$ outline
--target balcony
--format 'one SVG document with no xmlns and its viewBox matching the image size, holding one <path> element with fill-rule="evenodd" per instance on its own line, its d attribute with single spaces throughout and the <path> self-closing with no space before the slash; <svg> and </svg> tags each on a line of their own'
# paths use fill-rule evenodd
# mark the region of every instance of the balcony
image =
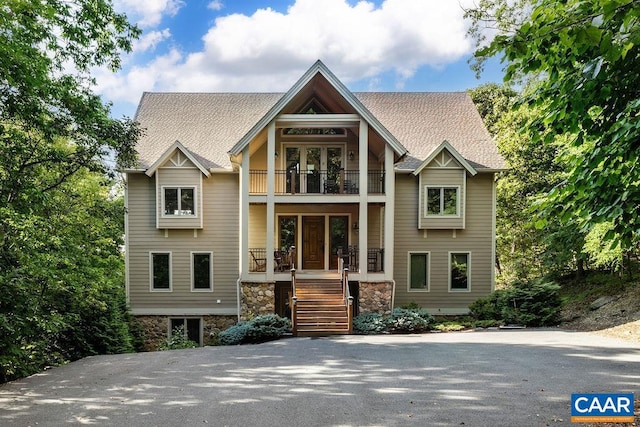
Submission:
<svg viewBox="0 0 640 427">
<path fill-rule="evenodd" d="M 275 170 L 275 195 L 317 194 L 338 195 L 352 195 L 360 193 L 360 176 L 358 170 L 341 170 L 337 172 L 322 170 L 304 170 L 299 172 L 295 170 Z M 249 195 L 262 195 L 267 193 L 267 170 L 250 170 Z M 384 171 L 367 171 L 367 182 L 368 194 L 384 194 Z"/>
<path fill-rule="evenodd" d="M 285 251 L 277 249 L 274 252 L 274 272 L 284 272 L 288 271 L 295 265 L 296 251 Z M 249 272 L 265 272 L 267 263 L 267 252 L 265 248 L 251 248 L 249 251 Z M 384 272 L 384 248 L 370 248 L 367 249 L 367 272 Z M 359 271 L 359 253 L 358 246 L 352 245 L 344 252 L 340 251 L 338 255 L 343 258 L 345 267 L 351 272 L 355 272 Z"/>
</svg>

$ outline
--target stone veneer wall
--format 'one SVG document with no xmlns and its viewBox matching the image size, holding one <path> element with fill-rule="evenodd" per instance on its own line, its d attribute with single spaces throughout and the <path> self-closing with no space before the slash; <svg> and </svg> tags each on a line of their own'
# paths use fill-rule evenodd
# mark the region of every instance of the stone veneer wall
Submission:
<svg viewBox="0 0 640 427">
<path fill-rule="evenodd" d="M 370 313 L 390 314 L 392 309 L 391 304 L 392 304 L 393 282 L 359 282 L 359 314 Z"/>
<path fill-rule="evenodd" d="M 275 313 L 275 282 L 264 283 L 244 282 L 241 285 L 241 319 L 246 320 L 257 315 L 270 314 Z"/>
<path fill-rule="evenodd" d="M 168 316 L 148 315 L 146 316 L 136 316 L 136 319 L 139 323 L 143 333 L 144 349 L 147 351 L 156 351 L 158 347 L 168 335 L 169 323 L 170 318 L 188 317 L 196 318 L 200 317 L 202 319 L 203 337 L 203 345 L 211 345 L 216 343 L 216 335 L 220 332 L 233 325 L 237 322 L 237 316 L 233 315 L 180 316 Z"/>
</svg>

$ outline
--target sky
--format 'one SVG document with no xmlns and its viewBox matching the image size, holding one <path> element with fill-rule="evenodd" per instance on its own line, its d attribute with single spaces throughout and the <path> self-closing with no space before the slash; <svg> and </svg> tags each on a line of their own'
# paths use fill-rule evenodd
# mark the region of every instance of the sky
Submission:
<svg viewBox="0 0 640 427">
<path fill-rule="evenodd" d="M 124 56 L 123 68 L 115 74 L 103 69 L 94 70 L 97 93 L 112 104 L 112 115 L 133 117 L 143 91 L 170 92 L 283 92 L 288 90 L 316 60 L 321 59 L 351 91 L 463 91 L 487 82 L 502 82 L 502 65 L 496 60 L 488 63 L 479 80 L 468 64 L 474 45 L 466 36 L 468 24 L 463 18 L 463 8 L 473 4 L 473 0 L 194 0 L 113 0 L 116 11 L 124 13 L 143 30 L 131 53 Z"/>
</svg>

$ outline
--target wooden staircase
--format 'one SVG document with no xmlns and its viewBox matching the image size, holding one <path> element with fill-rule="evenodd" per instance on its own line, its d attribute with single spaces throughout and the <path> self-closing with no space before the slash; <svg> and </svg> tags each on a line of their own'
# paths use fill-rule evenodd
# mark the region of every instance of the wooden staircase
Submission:
<svg viewBox="0 0 640 427">
<path fill-rule="evenodd" d="M 295 305 L 293 313 L 294 334 L 300 336 L 324 336 L 342 334 L 349 334 L 351 330 L 350 305 L 347 301 L 343 284 L 340 278 L 334 279 L 295 279 L 295 300 L 291 303 Z"/>
</svg>

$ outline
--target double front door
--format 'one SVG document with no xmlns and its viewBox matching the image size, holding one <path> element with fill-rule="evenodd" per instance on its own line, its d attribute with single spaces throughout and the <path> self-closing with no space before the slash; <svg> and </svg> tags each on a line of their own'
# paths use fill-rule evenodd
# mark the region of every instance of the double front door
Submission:
<svg viewBox="0 0 640 427">
<path fill-rule="evenodd" d="M 349 216 L 306 216 L 281 216 L 279 222 L 280 247 L 287 250 L 301 237 L 301 252 L 299 256 L 303 270 L 334 270 L 338 268 L 338 252 L 341 248 L 346 253 L 348 242 Z M 299 237 L 297 223 L 301 220 L 301 234 Z"/>
</svg>

